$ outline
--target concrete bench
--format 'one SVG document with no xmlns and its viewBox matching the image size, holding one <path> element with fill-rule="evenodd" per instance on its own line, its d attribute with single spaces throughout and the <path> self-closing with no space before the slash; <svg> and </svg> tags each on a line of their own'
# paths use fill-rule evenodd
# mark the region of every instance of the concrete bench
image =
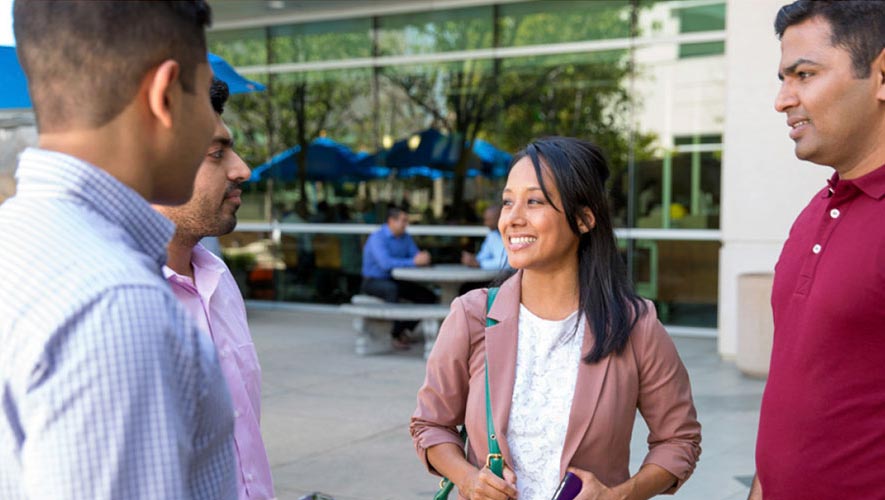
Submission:
<svg viewBox="0 0 885 500">
<path fill-rule="evenodd" d="M 428 356 L 436 340 L 440 323 L 449 313 L 449 305 L 429 304 L 387 303 L 377 297 L 366 295 L 355 295 L 349 304 L 342 304 L 339 308 L 341 312 L 354 317 L 353 326 L 357 334 L 355 350 L 358 355 L 378 354 L 392 351 L 392 339 L 390 333 L 395 320 L 419 320 L 418 328 L 424 336 L 424 358 Z"/>
</svg>

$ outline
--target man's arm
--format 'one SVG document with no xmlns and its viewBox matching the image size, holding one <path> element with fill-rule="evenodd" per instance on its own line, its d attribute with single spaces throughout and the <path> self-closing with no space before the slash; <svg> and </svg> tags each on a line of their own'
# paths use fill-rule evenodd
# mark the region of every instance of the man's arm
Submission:
<svg viewBox="0 0 885 500">
<path fill-rule="evenodd" d="M 507 260 L 506 251 L 503 245 L 502 239 L 499 233 L 493 232 L 486 236 L 476 257 L 477 262 L 482 269 L 503 269 L 507 264 Z"/>
<path fill-rule="evenodd" d="M 167 297 L 160 290 L 149 287 L 119 287 L 105 293 L 62 328 L 32 373 L 22 405 L 25 440 L 22 450 L 23 488 L 28 498 L 157 499 L 190 497 L 189 483 L 194 451 L 195 410 L 203 381 L 184 365 L 194 354 L 195 345 L 186 338 L 176 339 Z"/>
<path fill-rule="evenodd" d="M 748 500 L 761 500 L 763 499 L 761 483 L 759 481 L 757 474 L 754 478 L 750 491 L 748 498 Z"/>
</svg>

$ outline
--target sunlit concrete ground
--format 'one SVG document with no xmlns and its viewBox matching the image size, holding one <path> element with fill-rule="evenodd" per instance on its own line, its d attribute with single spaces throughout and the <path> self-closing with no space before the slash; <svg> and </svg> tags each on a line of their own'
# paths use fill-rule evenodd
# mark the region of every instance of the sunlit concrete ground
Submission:
<svg viewBox="0 0 885 500">
<path fill-rule="evenodd" d="M 416 457 L 408 432 L 408 420 L 415 406 L 415 395 L 424 377 L 424 363 L 417 345 L 411 352 L 364 357 L 354 355 L 354 337 L 348 317 L 321 311 L 273 310 L 250 305 L 249 320 L 263 369 L 263 393 L 262 426 L 279 499 L 296 499 L 309 492 L 320 491 L 340 500 L 431 499 L 438 481 L 426 473 Z M 672 498 L 690 500 L 734 500 L 746 498 L 748 478 L 754 473 L 753 451 L 763 382 L 744 378 L 731 362 L 719 361 L 714 340 L 677 338 L 675 342 L 690 373 L 695 399 L 703 429 L 703 454 L 692 479 Z M 632 468 L 635 472 L 646 451 L 646 427 L 638 417 L 633 439 Z"/>
</svg>

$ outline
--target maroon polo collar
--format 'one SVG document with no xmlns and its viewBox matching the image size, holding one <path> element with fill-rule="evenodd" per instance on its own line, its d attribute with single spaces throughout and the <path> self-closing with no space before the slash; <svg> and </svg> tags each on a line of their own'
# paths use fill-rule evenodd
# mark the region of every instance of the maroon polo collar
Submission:
<svg viewBox="0 0 885 500">
<path fill-rule="evenodd" d="M 885 163 L 876 169 L 856 179 L 844 180 L 840 179 L 838 173 L 834 173 L 828 181 L 829 189 L 823 197 L 830 197 L 837 189 L 842 190 L 853 186 L 870 197 L 877 200 L 882 199 L 885 195 Z"/>
</svg>

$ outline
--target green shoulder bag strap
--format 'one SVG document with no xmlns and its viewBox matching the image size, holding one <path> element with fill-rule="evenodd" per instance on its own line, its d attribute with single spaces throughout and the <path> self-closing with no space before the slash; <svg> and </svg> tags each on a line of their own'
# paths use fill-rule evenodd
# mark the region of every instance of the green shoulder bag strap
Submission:
<svg viewBox="0 0 885 500">
<path fill-rule="evenodd" d="M 486 350 L 485 369 L 486 410 L 488 445 L 489 453 L 486 460 L 486 466 L 497 476 L 503 478 L 503 457 L 501 453 L 494 427 L 490 396 L 488 370 L 488 356 Z M 443 478 L 440 483 L 440 488 L 434 497 L 434 500 L 446 500 L 454 485 L 448 478 Z M 499 289 L 496 287 L 488 289 L 486 327 L 492 326 L 498 323 L 496 320 L 490 318 L 488 315 Z M 466 427 L 461 429 L 461 435 L 467 446 L 467 436 Z"/>
</svg>

